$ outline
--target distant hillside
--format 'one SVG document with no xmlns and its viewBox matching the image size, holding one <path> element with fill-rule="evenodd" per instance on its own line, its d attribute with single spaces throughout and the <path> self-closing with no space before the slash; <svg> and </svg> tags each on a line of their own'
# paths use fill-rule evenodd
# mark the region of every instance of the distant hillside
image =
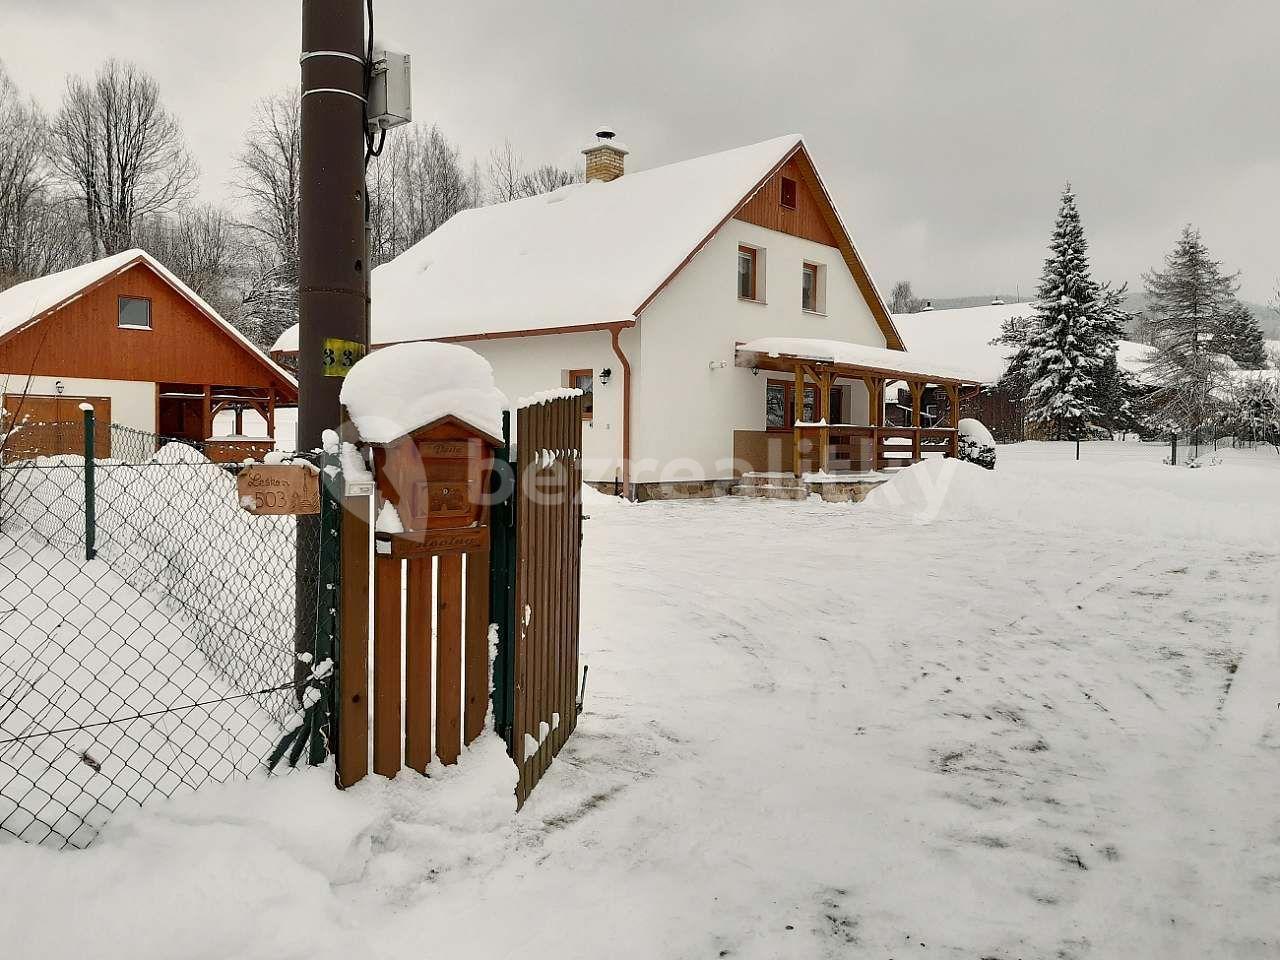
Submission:
<svg viewBox="0 0 1280 960">
<path fill-rule="evenodd" d="M 1011 304 L 1020 300 L 1017 294 L 1003 293 L 930 299 L 934 309 L 951 309 L 989 305 L 996 296 Z M 1255 302 L 1243 301 L 1253 312 L 1263 330 L 1266 337 L 1273 339 L 1280 339 L 1280 315 L 1272 306 Z M 1144 312 L 1146 305 L 1145 293 L 1140 290 L 1135 291 L 1131 290 L 1125 302 L 1125 310 L 1136 313 Z"/>
</svg>

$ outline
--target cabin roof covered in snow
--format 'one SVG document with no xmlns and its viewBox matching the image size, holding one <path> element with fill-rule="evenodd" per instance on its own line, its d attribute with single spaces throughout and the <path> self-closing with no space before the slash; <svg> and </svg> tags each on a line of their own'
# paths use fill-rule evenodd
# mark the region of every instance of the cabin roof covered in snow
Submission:
<svg viewBox="0 0 1280 960">
<path fill-rule="evenodd" d="M 792 156 L 804 150 L 802 138 L 795 134 L 626 175 L 609 182 L 574 183 L 546 194 L 461 212 L 397 258 L 372 271 L 372 343 L 473 337 L 566 328 L 599 328 L 633 323 L 638 313 L 715 233 Z M 882 298 L 875 292 L 873 307 L 891 344 L 898 340 Z M 272 349 L 290 353 L 299 347 L 296 326 L 282 334 Z"/>
<path fill-rule="evenodd" d="M 39 321 L 42 317 L 74 301 L 96 285 L 142 262 L 219 327 L 287 383 L 296 387 L 296 379 L 261 350 L 162 264 L 143 249 L 130 249 L 83 265 L 21 283 L 0 292 L 0 339 Z"/>
<path fill-rule="evenodd" d="M 1030 316 L 1034 311 L 1034 305 L 1028 302 L 1013 303 L 927 311 L 894 315 L 895 324 L 902 334 L 909 351 L 918 351 L 972 371 L 985 384 L 995 383 L 1003 375 L 1011 350 L 1008 346 L 991 343 L 1002 333 L 1002 325 L 1007 319 Z M 1118 360 L 1121 366 L 1138 375 L 1145 367 L 1150 347 L 1123 339 L 1118 346 Z"/>
</svg>

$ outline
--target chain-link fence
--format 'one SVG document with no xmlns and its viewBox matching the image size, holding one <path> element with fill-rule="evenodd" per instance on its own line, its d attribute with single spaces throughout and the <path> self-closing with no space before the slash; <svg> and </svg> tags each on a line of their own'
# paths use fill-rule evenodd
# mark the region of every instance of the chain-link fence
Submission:
<svg viewBox="0 0 1280 960">
<path fill-rule="evenodd" d="M 300 724 L 299 704 L 314 658 L 309 636 L 299 659 L 295 638 L 299 616 L 296 597 L 335 587 L 314 572 L 297 587 L 297 556 L 319 557 L 320 517 L 254 516 L 239 508 L 234 468 L 212 463 L 193 445 L 112 424 L 97 424 L 93 458 L 85 459 L 85 425 L 25 423 L 0 466 L 0 829 L 30 842 L 84 846 L 114 809 L 260 771 L 285 731 Z M 303 623 L 315 624 L 314 610 L 304 609 Z"/>
</svg>

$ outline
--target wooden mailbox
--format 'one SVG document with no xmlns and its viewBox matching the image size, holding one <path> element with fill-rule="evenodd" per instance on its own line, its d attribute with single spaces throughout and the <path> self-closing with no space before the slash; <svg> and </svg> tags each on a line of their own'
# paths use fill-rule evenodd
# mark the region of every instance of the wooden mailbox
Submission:
<svg viewBox="0 0 1280 960">
<path fill-rule="evenodd" d="M 374 466 L 380 498 L 395 505 L 405 533 L 378 539 L 392 542 L 391 556 L 407 557 L 413 555 L 468 552 L 488 548 L 486 495 L 494 450 L 501 441 L 457 419 L 448 416 L 432 422 L 395 441 L 374 448 Z"/>
</svg>

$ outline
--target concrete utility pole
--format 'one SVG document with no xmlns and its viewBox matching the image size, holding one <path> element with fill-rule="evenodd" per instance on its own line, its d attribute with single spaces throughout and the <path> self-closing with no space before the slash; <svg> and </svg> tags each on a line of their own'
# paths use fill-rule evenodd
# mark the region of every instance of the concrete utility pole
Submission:
<svg viewBox="0 0 1280 960">
<path fill-rule="evenodd" d="M 320 446 L 322 430 L 338 428 L 340 421 L 339 393 L 347 367 L 368 347 L 364 173 L 366 61 L 364 3 L 360 0 L 303 0 L 301 79 L 301 165 L 299 236 L 299 384 L 300 392 L 297 448 L 302 451 Z"/>
</svg>

